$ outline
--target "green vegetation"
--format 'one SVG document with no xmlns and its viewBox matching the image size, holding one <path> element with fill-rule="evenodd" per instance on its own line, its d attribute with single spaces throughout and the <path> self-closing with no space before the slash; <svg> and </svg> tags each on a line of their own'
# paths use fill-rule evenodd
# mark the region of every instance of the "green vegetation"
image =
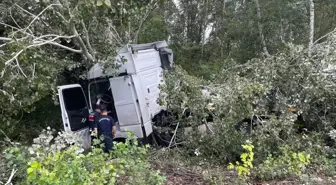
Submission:
<svg viewBox="0 0 336 185">
<path fill-rule="evenodd" d="M 148 145 L 140 147 L 137 142 L 129 139 L 124 143 L 115 143 L 114 152 L 110 154 L 103 153 L 100 148 L 93 148 L 90 152 L 83 153 L 80 143 L 76 142 L 76 136 L 65 133 L 59 133 L 57 137 L 53 136 L 55 131 L 49 129 L 43 131 L 39 137 L 34 140 L 34 144 L 30 147 L 15 146 L 7 148 L 4 152 L 5 159 L 2 161 L 6 163 L 4 170 L 15 168 L 21 169 L 16 173 L 16 183 L 21 184 L 102 184 L 164 184 L 165 178 L 159 172 L 152 170 L 147 160 L 147 157 L 149 149 Z M 99 146 L 99 139 L 95 143 Z"/>
<path fill-rule="evenodd" d="M 242 153 L 240 157 L 242 162 L 242 166 L 237 160 L 235 165 L 231 163 L 229 164 L 228 169 L 236 169 L 237 173 L 238 171 L 238 176 L 244 178 L 244 179 L 249 177 L 248 176 L 252 173 L 250 173 L 251 170 L 249 169 L 253 169 L 253 164 L 252 164 L 254 156 L 253 149 L 254 148 L 253 145 L 248 142 L 247 143 L 247 144 L 241 146 L 247 151 L 246 153 Z"/>
<path fill-rule="evenodd" d="M 141 1 L 123 0 L 84 1 L 80 0 L 2 0 L 0 4 L 0 148 L 0 185 L 9 179 L 16 184 L 173 184 L 182 179 L 179 183 L 186 184 L 191 178 L 211 184 L 244 184 L 263 181 L 277 182 L 285 180 L 298 184 L 333 184 L 336 176 L 336 122 L 336 92 L 335 69 L 336 47 L 336 2 L 332 0 L 315 1 L 309 0 L 224 0 Z M 72 83 L 85 83 L 84 73 L 96 62 L 106 67 L 117 67 L 113 61 L 116 48 L 128 43 L 152 42 L 159 40 L 167 40 L 174 53 L 175 67 L 171 72 L 164 74 L 167 83 L 161 85 L 160 102 L 168 106 L 168 110 L 177 114 L 171 119 L 171 129 L 173 133 L 178 123 L 177 146 L 169 149 L 154 149 L 128 142 L 115 144 L 115 152 L 108 156 L 95 147 L 90 151 L 81 151 L 77 145 L 70 145 L 77 139 L 65 133 L 55 134 L 62 129 L 60 113 L 57 103 L 56 86 Z M 188 135 L 184 133 L 186 126 L 194 128 L 205 124 L 210 128 L 206 135 L 195 129 Z M 240 122 L 248 118 L 259 118 L 258 126 L 251 128 L 249 122 Z M 209 91 L 209 98 L 202 95 L 201 88 Z M 182 114 L 187 110 L 193 114 L 189 117 Z M 57 130 L 42 130 L 49 126 Z M 185 169 L 177 174 L 170 171 Z M 241 123 L 240 130 L 236 128 L 237 123 Z M 233 169 L 226 169 L 231 162 Z M 262 115 L 268 115 L 268 119 L 263 119 Z"/>
</svg>

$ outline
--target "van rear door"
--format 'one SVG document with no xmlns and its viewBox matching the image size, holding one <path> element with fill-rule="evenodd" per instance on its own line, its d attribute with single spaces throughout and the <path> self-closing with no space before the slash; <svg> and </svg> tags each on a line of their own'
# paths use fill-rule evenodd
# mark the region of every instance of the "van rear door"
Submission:
<svg viewBox="0 0 336 185">
<path fill-rule="evenodd" d="M 70 84 L 72 85 L 57 86 L 58 92 L 59 100 L 61 111 L 64 128 L 65 131 L 70 132 L 75 132 L 78 136 L 82 138 L 84 143 L 84 147 L 90 147 L 89 124 L 88 120 L 89 112 L 89 108 L 87 102 L 86 97 L 82 88 L 79 84 Z"/>
<path fill-rule="evenodd" d="M 62 113 L 62 117 L 65 131 L 76 131 L 81 130 L 89 126 L 88 123 L 89 110 L 84 92 L 82 88 L 79 84 L 73 84 L 71 85 L 59 86 L 58 88 L 59 100 Z"/>
</svg>

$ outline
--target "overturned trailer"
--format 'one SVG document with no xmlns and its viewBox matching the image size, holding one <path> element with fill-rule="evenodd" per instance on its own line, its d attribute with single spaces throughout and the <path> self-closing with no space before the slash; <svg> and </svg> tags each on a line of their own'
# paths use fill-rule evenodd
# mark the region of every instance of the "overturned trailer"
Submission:
<svg viewBox="0 0 336 185">
<path fill-rule="evenodd" d="M 117 135 L 115 140 L 126 139 L 126 132 L 133 132 L 138 139 L 146 139 L 153 131 L 152 119 L 167 108 L 161 105 L 157 101 L 160 91 L 158 86 L 163 81 L 163 71 L 171 68 L 173 64 L 173 52 L 169 49 L 166 41 L 160 41 L 146 44 L 129 44 L 119 50 L 115 59 L 119 66 L 117 70 L 118 76 L 110 76 L 106 75 L 111 69 L 107 69 L 103 70 L 99 64 L 95 64 L 89 71 L 87 75 L 88 81 L 88 86 L 84 88 L 78 84 L 58 86 L 58 92 L 64 128 L 64 131 L 73 132 L 79 135 L 84 140 L 83 144 L 85 148 L 91 147 L 91 141 L 89 125 L 90 113 L 92 113 L 95 105 L 98 101 L 102 101 L 106 104 L 110 116 L 115 120 L 117 127 Z"/>
</svg>

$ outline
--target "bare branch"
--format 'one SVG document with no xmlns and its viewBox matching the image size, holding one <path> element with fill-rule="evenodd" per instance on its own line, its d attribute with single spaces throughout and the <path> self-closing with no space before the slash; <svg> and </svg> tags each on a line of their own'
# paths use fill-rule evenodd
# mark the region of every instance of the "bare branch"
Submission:
<svg viewBox="0 0 336 185">
<path fill-rule="evenodd" d="M 12 41 L 12 39 L 11 38 L 1 37 L 0 36 L 0 40 L 3 41 Z"/>
<path fill-rule="evenodd" d="M 336 27 L 334 30 L 328 33 L 316 40 L 313 44 L 314 45 L 317 43 L 321 40 L 325 38 L 326 37 L 327 37 L 332 34 L 336 32 Z"/>
<path fill-rule="evenodd" d="M 4 131 L 1 129 L 0 128 L 0 132 L 5 136 L 7 142 L 9 142 L 12 146 L 16 146 L 14 144 Z M 9 95 L 10 94 L 5 91 L 0 89 L 0 91 L 2 91 L 4 93 Z"/>
<path fill-rule="evenodd" d="M 15 174 L 16 174 L 17 170 L 18 169 L 13 169 L 10 176 L 8 180 L 5 184 L 6 185 L 10 185 L 12 180 L 13 179 Z"/>
<path fill-rule="evenodd" d="M 115 28 L 110 21 L 107 21 L 108 23 L 109 28 L 111 28 L 113 29 L 109 31 L 112 31 L 109 33 L 111 33 L 113 37 L 118 43 L 119 44 L 121 45 L 122 44 L 122 40 L 120 36 Z"/>
<path fill-rule="evenodd" d="M 51 4 L 49 5 L 40 12 L 30 23 L 25 29 L 27 29 L 38 19 L 39 19 L 40 16 L 47 10 L 53 6 L 61 6 L 61 4 Z"/>
<path fill-rule="evenodd" d="M 24 50 L 23 48 L 22 50 L 21 50 L 14 55 L 14 57 L 13 57 L 9 60 L 5 62 L 5 65 L 7 65 L 17 58 Z"/>
<path fill-rule="evenodd" d="M 20 32 L 24 34 L 30 36 L 34 36 L 32 34 L 28 33 L 22 29 L 12 26 L 2 22 L 0 22 L 0 25 L 2 25 L 6 27 L 9 27 L 17 31 L 13 33 Z"/>
<path fill-rule="evenodd" d="M 55 42 L 54 41 L 60 38 L 74 38 L 74 37 L 78 38 L 78 36 L 57 36 L 50 40 L 43 40 L 39 39 L 44 37 L 46 36 L 41 36 L 40 38 L 36 38 L 34 43 L 30 45 L 26 47 L 26 48 L 19 51 L 9 60 L 5 62 L 5 65 L 7 65 L 16 59 L 24 50 L 29 48 L 42 46 L 48 44 L 54 45 L 60 47 L 64 49 L 66 49 L 75 53 L 82 53 L 82 50 L 78 50 L 74 49 L 68 47 Z M 36 41 L 37 40 L 39 41 Z"/>
<path fill-rule="evenodd" d="M 16 25 L 17 27 L 21 29 L 21 28 L 12 15 L 12 9 L 10 7 L 10 11 L 8 12 L 10 12 L 10 16 L 13 21 Z"/>
<path fill-rule="evenodd" d="M 175 130 L 174 134 L 171 139 L 168 147 L 169 149 L 171 145 L 172 145 L 173 141 L 175 138 L 177 131 L 177 130 L 179 126 L 179 122 L 178 122 L 176 127 Z"/>
<path fill-rule="evenodd" d="M 5 40 L 10 42 L 3 43 L 5 44 L 0 45 L 0 48 L 8 44 L 22 40 L 26 39 L 30 36 L 27 36 L 19 39 L 7 38 L 1 37 Z"/>
<path fill-rule="evenodd" d="M 79 53 L 83 52 L 81 50 L 77 50 L 52 41 L 59 39 L 59 38 L 70 39 L 75 37 L 77 36 L 63 36 L 52 34 L 48 34 L 50 35 L 44 35 L 40 37 L 34 39 L 33 45 L 35 44 L 39 44 L 35 46 L 41 46 L 41 44 L 43 45 L 48 44 L 56 46 L 67 50 L 75 53 Z M 11 41 L 4 44 L 0 45 L 0 48 L 6 45 L 7 44 L 15 42 L 15 41 L 14 39 L 10 38 L 5 38 L 1 37 L 0 40 Z M 44 40 L 45 37 L 55 37 L 54 39 L 47 41 L 49 40 Z M 27 39 L 28 37 L 29 36 L 20 39 L 15 40 L 17 41 Z M 31 47 L 33 47 L 32 45 Z"/>
<path fill-rule="evenodd" d="M 61 38 L 66 39 L 70 39 L 78 36 L 79 35 L 65 36 L 53 34 L 46 34 L 48 35 L 43 35 L 34 39 L 34 41 L 39 40 L 46 41 L 42 39 L 48 37 L 56 37 L 52 40 L 56 40 Z"/>
<path fill-rule="evenodd" d="M 85 33 L 85 41 L 89 51 L 91 54 L 94 54 L 94 52 L 92 48 L 90 43 L 89 34 L 84 22 L 82 20 L 81 23 Z"/>
<path fill-rule="evenodd" d="M 48 44 L 60 47 L 61 48 L 68 50 L 75 53 L 82 53 L 82 50 L 78 50 L 65 46 L 54 41 L 61 38 L 71 39 L 72 38 L 78 37 L 78 35 L 70 36 L 63 36 L 51 34 L 49 35 L 45 35 L 35 39 L 33 40 L 38 40 L 40 41 L 36 41 L 33 45 L 27 46 L 29 47 L 27 48 L 40 46 Z M 54 36 L 56 37 L 50 40 L 44 40 L 41 38 L 47 37 L 51 37 L 49 36 Z"/>
<path fill-rule="evenodd" d="M 34 17 L 35 17 L 37 16 L 33 14 L 20 6 L 16 3 L 13 5 L 17 7 L 20 9 L 24 12 Z"/>
<path fill-rule="evenodd" d="M 35 77 L 35 71 L 36 63 L 34 63 L 32 71 L 32 79 L 36 78 Z"/>
<path fill-rule="evenodd" d="M 51 43 L 46 43 L 52 45 L 65 49 L 74 53 L 82 53 L 82 50 L 78 50 L 65 46 L 55 42 L 49 42 Z"/>
<path fill-rule="evenodd" d="M 0 21 L 0 25 L 2 25 L 6 27 L 9 27 L 15 30 L 20 30 L 20 28 L 15 27 L 5 23 L 1 22 Z"/>
<path fill-rule="evenodd" d="M 77 36 L 79 37 L 75 37 L 75 38 L 78 42 L 78 43 L 82 50 L 82 54 L 90 61 L 94 61 L 94 58 L 93 57 L 89 52 L 83 41 L 81 37 Z M 79 35 L 75 27 L 75 24 L 73 23 L 71 23 L 71 32 L 75 35 Z"/>
<path fill-rule="evenodd" d="M 28 78 L 26 74 L 24 72 L 20 66 L 18 61 L 16 57 L 15 59 L 16 63 L 16 65 L 19 69 L 21 73 L 22 73 L 25 78 Z"/>
</svg>

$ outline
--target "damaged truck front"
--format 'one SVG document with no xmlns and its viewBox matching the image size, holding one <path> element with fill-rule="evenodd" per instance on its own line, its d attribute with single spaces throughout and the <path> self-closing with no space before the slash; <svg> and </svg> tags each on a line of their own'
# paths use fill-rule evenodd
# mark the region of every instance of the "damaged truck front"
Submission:
<svg viewBox="0 0 336 185">
<path fill-rule="evenodd" d="M 163 74 L 164 70 L 169 70 L 173 64 L 173 54 L 165 40 L 146 44 L 130 44 L 119 50 L 118 54 L 115 58 L 117 62 L 122 58 L 125 59 L 117 70 L 118 76 L 108 76 L 110 69 L 103 70 L 99 64 L 95 64 L 89 71 L 87 75 L 88 82 L 88 86 L 84 88 L 78 84 L 58 86 L 58 92 L 64 128 L 65 131 L 75 133 L 82 139 L 84 148 L 89 148 L 91 144 L 89 121 L 93 119 L 92 114 L 95 104 L 99 101 L 103 101 L 107 106 L 110 115 L 116 123 L 117 127 L 117 135 L 115 140 L 121 140 L 127 137 L 127 132 L 133 132 L 138 139 L 147 139 L 149 135 L 153 133 L 153 127 L 152 123 L 155 116 L 166 110 L 165 106 L 160 105 L 157 101 L 160 92 L 159 85 L 163 79 Z"/>
</svg>

